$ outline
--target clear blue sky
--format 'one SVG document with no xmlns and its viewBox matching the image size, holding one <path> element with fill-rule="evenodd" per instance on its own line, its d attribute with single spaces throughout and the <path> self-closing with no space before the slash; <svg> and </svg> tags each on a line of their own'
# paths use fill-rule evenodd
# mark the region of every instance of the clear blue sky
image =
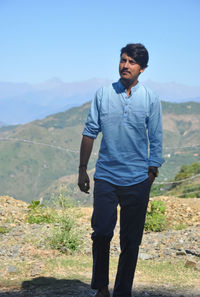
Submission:
<svg viewBox="0 0 200 297">
<path fill-rule="evenodd" d="M 0 81 L 24 82 L 25 81 L 34 83 L 41 82 L 53 77 L 58 77 L 67 82 L 84 80 L 96 77 L 118 79 L 118 70 L 119 54 L 121 47 L 131 42 L 141 42 L 148 48 L 150 56 L 149 67 L 143 75 L 142 80 L 150 79 L 159 82 L 168 82 L 172 81 L 190 85 L 200 85 L 200 0 L 144 0 L 140 1 L 105 0 L 98 1 L 92 0 L 0 0 Z"/>
</svg>

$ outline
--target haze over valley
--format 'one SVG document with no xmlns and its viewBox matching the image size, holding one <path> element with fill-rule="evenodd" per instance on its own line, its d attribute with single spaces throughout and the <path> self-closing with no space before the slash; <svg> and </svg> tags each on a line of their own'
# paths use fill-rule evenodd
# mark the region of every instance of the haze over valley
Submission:
<svg viewBox="0 0 200 297">
<path fill-rule="evenodd" d="M 95 78 L 84 81 L 67 83 L 58 78 L 53 78 L 39 84 L 4 82 L 0 82 L 0 126 L 5 125 L 9 125 L 24 124 L 37 119 L 42 119 L 47 116 L 62 111 L 64 111 L 74 106 L 79 106 L 84 103 L 90 101 L 93 97 L 97 89 L 101 86 L 111 83 L 111 79 Z M 160 97 L 162 101 L 179 102 L 193 101 L 200 102 L 200 86 L 191 86 L 175 83 L 176 82 L 163 83 L 147 80 L 144 83 L 157 93 Z"/>
</svg>

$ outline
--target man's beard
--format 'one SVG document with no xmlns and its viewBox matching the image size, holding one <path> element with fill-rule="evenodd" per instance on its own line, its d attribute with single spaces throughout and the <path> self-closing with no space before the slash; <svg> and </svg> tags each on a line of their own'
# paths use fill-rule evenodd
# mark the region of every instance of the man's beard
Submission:
<svg viewBox="0 0 200 297">
<path fill-rule="evenodd" d="M 124 82 L 125 85 L 128 86 L 132 84 L 137 81 L 138 77 L 139 76 L 135 76 L 131 78 L 127 78 L 121 77 L 121 81 Z"/>
</svg>

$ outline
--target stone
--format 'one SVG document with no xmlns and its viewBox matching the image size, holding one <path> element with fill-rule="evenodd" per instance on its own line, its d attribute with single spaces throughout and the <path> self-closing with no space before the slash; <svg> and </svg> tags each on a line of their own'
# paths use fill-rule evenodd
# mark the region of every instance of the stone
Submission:
<svg viewBox="0 0 200 297">
<path fill-rule="evenodd" d="M 16 266 L 12 265 L 11 264 L 8 268 L 8 273 L 13 274 L 18 273 L 18 268 Z"/>
<path fill-rule="evenodd" d="M 176 255 L 179 256 L 186 256 L 186 254 L 185 250 L 180 250 L 176 252 Z"/>
<path fill-rule="evenodd" d="M 145 253 L 139 253 L 139 257 L 138 255 L 139 259 L 144 260 L 154 259 L 153 258 L 153 256 L 149 254 Z"/>
<path fill-rule="evenodd" d="M 200 262 L 198 263 L 196 263 L 196 267 L 195 267 L 199 272 L 200 270 Z"/>
<path fill-rule="evenodd" d="M 187 260 L 185 264 L 185 267 L 187 267 L 190 268 L 188 267 L 195 268 L 196 268 L 196 264 L 197 264 L 195 261 Z"/>
</svg>

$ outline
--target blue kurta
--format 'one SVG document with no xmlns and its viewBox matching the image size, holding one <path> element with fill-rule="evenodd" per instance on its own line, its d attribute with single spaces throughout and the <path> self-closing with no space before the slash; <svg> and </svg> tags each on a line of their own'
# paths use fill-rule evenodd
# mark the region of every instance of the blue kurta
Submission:
<svg viewBox="0 0 200 297">
<path fill-rule="evenodd" d="M 160 167 L 164 161 L 162 157 L 162 120 L 160 100 L 153 92 L 143 85 L 139 83 L 131 89 L 131 94 L 127 98 L 126 89 L 120 81 L 99 89 L 91 105 L 90 111 L 82 134 L 95 139 L 100 131 L 103 135 L 96 167 L 94 178 L 103 179 L 111 183 L 122 186 L 132 185 L 144 181 L 148 176 L 148 166 Z"/>
</svg>

